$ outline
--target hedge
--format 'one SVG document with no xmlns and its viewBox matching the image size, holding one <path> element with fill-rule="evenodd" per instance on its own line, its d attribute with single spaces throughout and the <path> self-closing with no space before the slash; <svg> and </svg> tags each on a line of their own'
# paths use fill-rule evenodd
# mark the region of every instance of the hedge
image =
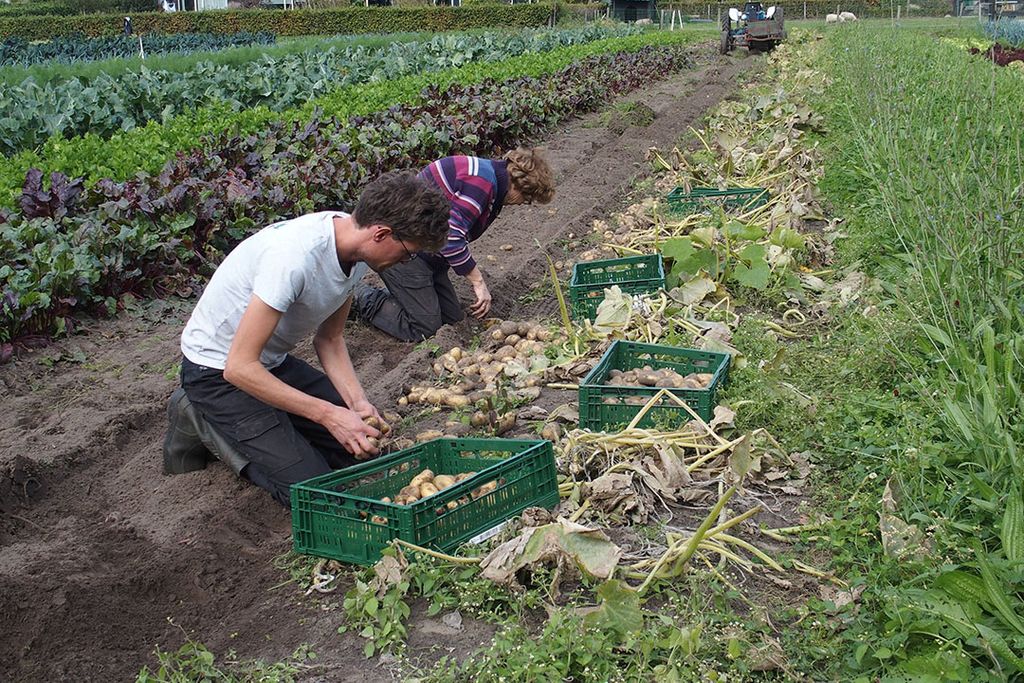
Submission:
<svg viewBox="0 0 1024 683">
<path fill-rule="evenodd" d="M 135 33 L 203 33 L 272 32 L 279 36 L 378 33 L 417 31 L 441 32 L 495 26 L 519 28 L 544 25 L 552 15 L 553 6 L 549 4 L 522 4 L 518 5 L 485 5 L 466 7 L 355 7 L 318 10 L 224 10 L 201 12 L 143 13 L 131 15 Z M 123 28 L 123 14 L 98 14 L 94 15 L 0 18 L 0 37 L 17 36 L 35 40 L 76 33 L 94 36 L 118 34 Z"/>
<path fill-rule="evenodd" d="M 765 6 L 773 4 L 783 8 L 785 18 L 793 20 L 804 18 L 805 5 L 807 18 L 821 19 L 837 10 L 854 12 L 859 18 L 888 17 L 894 12 L 897 4 L 902 6 L 901 15 L 907 17 L 908 13 L 906 0 L 891 5 L 887 2 L 873 2 L 866 0 L 809 0 L 805 3 L 801 0 L 783 0 L 779 2 L 772 2 L 765 0 Z M 742 1 L 732 3 L 724 2 L 658 2 L 658 10 L 680 9 L 683 14 L 708 18 L 710 8 L 710 19 L 715 20 L 720 16 L 725 17 L 730 7 L 742 7 Z M 942 16 L 952 13 L 952 0 L 919 0 L 911 3 L 910 16 Z"/>
<path fill-rule="evenodd" d="M 155 11 L 157 4 L 157 0 L 45 0 L 12 4 L 0 4 L 0 17 L 17 17 L 71 15 L 95 13 L 110 13 Z"/>
</svg>

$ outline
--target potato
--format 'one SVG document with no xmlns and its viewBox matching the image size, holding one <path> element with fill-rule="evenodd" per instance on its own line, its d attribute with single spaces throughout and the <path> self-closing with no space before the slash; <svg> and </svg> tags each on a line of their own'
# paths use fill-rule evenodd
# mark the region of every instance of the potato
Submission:
<svg viewBox="0 0 1024 683">
<path fill-rule="evenodd" d="M 382 498 L 381 497 L 381 502 L 387 503 L 391 503 L 392 501 L 392 499 L 390 497 L 386 496 Z"/>
<path fill-rule="evenodd" d="M 439 492 L 439 489 L 431 482 L 426 482 L 419 485 L 420 499 L 425 498 L 433 495 Z"/>
<path fill-rule="evenodd" d="M 367 440 L 372 447 L 374 449 L 379 451 L 381 442 L 379 438 L 370 436 L 366 436 Z"/>
<path fill-rule="evenodd" d="M 499 328 L 504 335 L 506 337 L 513 334 L 518 334 L 519 327 L 519 323 L 512 321 L 506 321 L 502 322 Z"/>
<path fill-rule="evenodd" d="M 432 367 L 435 374 L 439 376 L 443 374 L 444 370 L 443 364 L 439 361 L 434 363 Z"/>
<path fill-rule="evenodd" d="M 497 350 L 494 355 L 495 360 L 506 360 L 515 357 L 517 354 L 516 350 L 514 346 L 506 345 Z"/>
<path fill-rule="evenodd" d="M 696 373 L 695 379 L 700 382 L 704 386 L 708 386 L 712 380 L 714 375 L 711 373 Z"/>
<path fill-rule="evenodd" d="M 450 475 L 435 475 L 433 482 L 434 486 L 439 490 L 443 490 L 456 483 L 454 477 Z"/>
<path fill-rule="evenodd" d="M 397 402 L 399 406 L 405 406 L 409 404 L 409 399 L 405 396 L 403 396 L 399 398 Z"/>
<path fill-rule="evenodd" d="M 391 427 L 383 420 L 374 416 L 363 417 L 364 423 L 380 431 L 382 435 L 386 435 L 391 432 Z"/>
<path fill-rule="evenodd" d="M 442 432 L 438 430 L 428 430 L 418 433 L 415 438 L 416 442 L 424 442 L 439 438 L 443 436 Z"/>
<path fill-rule="evenodd" d="M 537 386 L 528 386 L 517 390 L 513 393 L 518 397 L 527 401 L 533 401 L 540 397 L 541 392 L 541 388 Z"/>
<path fill-rule="evenodd" d="M 518 325 L 517 334 L 522 338 L 526 338 L 530 331 L 534 328 L 535 324 L 531 322 L 520 322 Z"/>
<path fill-rule="evenodd" d="M 515 427 L 517 418 L 517 413 L 514 411 L 510 411 L 498 417 L 495 427 L 495 435 L 499 436 L 509 431 Z"/>
<path fill-rule="evenodd" d="M 459 503 L 456 501 L 449 501 L 446 505 L 446 506 L 448 510 L 452 510 L 458 507 Z"/>
<path fill-rule="evenodd" d="M 398 492 L 398 497 L 414 500 L 418 500 L 420 497 L 419 488 L 419 484 L 411 484 L 404 487 Z"/>
<path fill-rule="evenodd" d="M 429 469 L 424 469 L 412 478 L 409 485 L 411 487 L 417 487 L 423 483 L 434 480 L 434 472 Z"/>
<path fill-rule="evenodd" d="M 461 348 L 456 346 L 451 349 L 448 353 L 453 360 L 458 361 L 462 358 L 464 354 Z"/>
<path fill-rule="evenodd" d="M 460 473 L 456 475 L 456 482 L 460 482 L 471 477 L 476 475 L 475 470 L 470 472 Z"/>
<path fill-rule="evenodd" d="M 482 411 L 477 411 L 470 417 L 470 422 L 471 426 L 475 427 L 479 427 L 486 426 L 489 422 L 488 417 L 486 413 Z"/>
<path fill-rule="evenodd" d="M 537 340 L 542 342 L 549 341 L 551 337 L 551 334 L 549 330 L 545 328 L 537 328 L 535 334 Z"/>
<path fill-rule="evenodd" d="M 497 489 L 497 482 L 492 480 L 480 486 L 471 493 L 472 499 L 478 499 L 483 497 Z"/>
<path fill-rule="evenodd" d="M 464 367 L 462 371 L 464 376 L 469 377 L 479 374 L 480 370 L 480 366 L 476 363 L 472 363 Z"/>
<path fill-rule="evenodd" d="M 507 334 L 500 329 L 500 327 L 496 327 L 491 331 L 490 336 L 492 340 L 500 342 L 506 338 Z"/>
<path fill-rule="evenodd" d="M 493 360 L 493 355 L 487 352 L 483 352 L 477 355 L 477 362 L 482 366 L 489 363 Z"/>
<path fill-rule="evenodd" d="M 561 437 L 562 431 L 561 427 L 558 423 L 552 422 L 544 425 L 541 432 L 541 438 L 554 442 L 557 442 Z"/>
<path fill-rule="evenodd" d="M 407 437 L 398 437 L 391 442 L 392 450 L 401 450 L 414 446 L 414 441 Z"/>
<path fill-rule="evenodd" d="M 387 518 L 378 515 L 374 515 L 371 519 L 372 522 L 378 524 L 387 524 Z"/>
<path fill-rule="evenodd" d="M 539 387 L 543 382 L 543 378 L 537 375 L 528 375 L 522 380 L 522 384 L 527 387 Z"/>
<path fill-rule="evenodd" d="M 505 340 L 505 344 L 513 347 L 521 341 L 522 341 L 522 337 L 517 334 L 510 334 Z"/>
<path fill-rule="evenodd" d="M 467 396 L 456 394 L 449 394 L 445 400 L 445 404 L 449 407 L 457 409 L 466 407 L 470 405 L 470 400 Z"/>
</svg>

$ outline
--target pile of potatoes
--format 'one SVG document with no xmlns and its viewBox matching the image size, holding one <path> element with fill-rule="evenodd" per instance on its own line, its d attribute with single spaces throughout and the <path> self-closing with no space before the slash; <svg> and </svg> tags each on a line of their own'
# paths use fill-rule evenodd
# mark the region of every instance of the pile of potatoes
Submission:
<svg viewBox="0 0 1024 683">
<path fill-rule="evenodd" d="M 476 472 L 459 473 L 454 475 L 436 474 L 431 469 L 425 469 L 418 474 L 392 498 L 386 496 L 381 498 L 381 502 L 407 506 L 437 494 L 447 488 L 476 475 Z M 499 482 L 493 480 L 483 484 L 470 492 L 470 494 L 457 500 L 448 501 L 445 505 L 437 509 L 438 515 L 485 496 L 496 490 Z M 387 522 L 386 518 L 376 515 L 370 520 L 376 523 L 383 524 Z"/>
<path fill-rule="evenodd" d="M 393 502 L 399 505 L 408 505 L 436 494 L 445 489 L 464 480 L 476 475 L 476 472 L 467 472 L 454 475 L 436 474 L 429 469 L 425 469 L 412 479 L 408 485 L 402 488 L 393 500 L 387 497 L 382 498 L 382 502 Z M 471 492 L 470 499 L 476 499 L 488 494 L 496 489 L 497 481 L 492 481 L 484 484 Z M 457 501 L 452 501 L 447 504 L 448 509 L 452 509 L 458 505 Z"/>
<path fill-rule="evenodd" d="M 450 407 L 455 409 L 467 407 L 496 394 L 498 376 L 503 376 L 522 398 L 531 400 L 540 395 L 541 373 L 530 371 L 534 359 L 545 354 L 546 342 L 551 339 L 551 332 L 545 326 L 532 322 L 505 321 L 494 324 L 485 334 L 485 343 L 476 352 L 468 352 L 456 346 L 437 359 L 432 369 L 439 378 L 447 376 L 459 380 L 447 387 L 412 385 L 398 401 L 399 406 L 419 404 Z"/>
<path fill-rule="evenodd" d="M 605 386 L 634 386 L 687 389 L 703 389 L 709 385 L 713 377 L 713 373 L 691 373 L 684 377 L 676 371 L 669 368 L 654 369 L 649 365 L 642 368 L 624 371 L 616 369 L 611 370 Z"/>
</svg>

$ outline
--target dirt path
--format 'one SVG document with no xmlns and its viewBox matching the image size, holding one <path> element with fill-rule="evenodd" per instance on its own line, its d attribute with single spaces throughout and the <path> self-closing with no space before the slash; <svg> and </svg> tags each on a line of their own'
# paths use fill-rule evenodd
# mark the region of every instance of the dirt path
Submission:
<svg viewBox="0 0 1024 683">
<path fill-rule="evenodd" d="M 321 610 L 290 587 L 267 590 L 285 578 L 270 562 L 289 548 L 290 517 L 263 492 L 235 478 L 225 466 L 213 465 L 201 472 L 171 478 L 160 475 L 160 446 L 165 427 L 165 401 L 176 382 L 172 370 L 178 359 L 178 335 L 191 303 L 155 302 L 118 321 L 93 323 L 80 335 L 0 369 L 0 637 L 0 669 L 7 680 L 124 680 L 133 677 L 157 644 L 172 650 L 184 639 L 180 628 L 219 653 L 234 648 L 241 658 L 281 659 L 308 642 L 335 680 L 391 680 L 391 675 L 363 660 L 360 638 L 336 634 L 342 613 Z M 704 48 L 699 69 L 651 85 L 626 99 L 643 101 L 658 114 L 651 125 L 615 133 L 599 124 L 598 114 L 570 123 L 545 142 L 559 180 L 558 198 L 548 207 L 510 207 L 473 248 L 491 283 L 497 317 L 524 315 L 518 300 L 543 276 L 547 265 L 533 240 L 557 252 L 570 234 L 588 235 L 591 222 L 616 210 L 635 179 L 644 173 L 643 154 L 649 146 L 670 147 L 712 106 L 734 91 L 745 60 L 718 61 Z M 372 399 L 390 409 L 401 384 L 424 372 L 426 353 L 357 325 L 349 341 L 356 367 Z M 491 638 L 493 627 L 467 619 L 462 631 L 454 632 L 429 619 L 411 623 L 410 648 L 433 657 L 448 653 L 463 654 Z M 474 329 L 467 323 L 442 331 L 439 343 L 467 341 Z"/>
</svg>

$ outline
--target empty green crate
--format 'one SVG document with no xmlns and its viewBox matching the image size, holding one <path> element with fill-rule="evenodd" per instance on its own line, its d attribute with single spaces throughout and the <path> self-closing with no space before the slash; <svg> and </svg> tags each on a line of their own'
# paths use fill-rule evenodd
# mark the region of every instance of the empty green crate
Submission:
<svg viewBox="0 0 1024 683">
<path fill-rule="evenodd" d="M 617 284 L 623 292 L 631 295 L 657 291 L 665 286 L 665 276 L 662 255 L 654 254 L 614 259 L 575 263 L 569 289 L 572 311 L 575 318 L 594 320 L 597 309 L 604 297 L 604 290 Z"/>
<path fill-rule="evenodd" d="M 678 187 L 667 195 L 667 201 L 670 212 L 690 214 L 706 210 L 714 206 L 720 206 L 726 210 L 746 210 L 760 207 L 767 203 L 770 197 L 768 190 L 763 188 L 731 188 L 724 190 L 706 187 L 700 188 L 693 188 L 690 192 L 686 192 L 685 188 Z"/>
<path fill-rule="evenodd" d="M 551 508 L 559 502 L 552 444 L 547 440 L 468 439 L 438 439 L 417 445 L 358 466 L 320 476 L 291 486 L 294 551 L 364 565 L 375 563 L 393 539 L 398 538 L 420 546 L 447 552 L 531 506 Z M 382 497 L 393 497 L 425 468 L 438 475 L 474 471 L 478 474 L 408 506 L 380 502 Z M 473 500 L 470 492 L 491 481 L 499 481 L 496 490 Z M 469 501 L 448 510 L 447 503 L 462 499 Z"/>
<path fill-rule="evenodd" d="M 584 378 L 579 387 L 579 426 L 594 431 L 615 431 L 627 426 L 644 406 L 625 403 L 626 399 L 641 397 L 646 401 L 662 389 L 658 387 L 608 386 L 604 384 L 614 369 L 625 371 L 650 365 L 653 369 L 670 368 L 685 376 L 691 373 L 713 373 L 713 378 L 706 389 L 669 389 L 673 394 L 684 402 L 705 421 L 711 421 L 716 403 L 716 394 L 727 378 L 730 356 L 723 353 L 625 341 L 615 341 L 591 372 Z M 675 428 L 691 420 L 692 416 L 669 397 L 665 397 L 652 407 L 637 426 L 642 427 Z M 606 399 L 615 399 L 615 403 L 605 403 Z"/>
</svg>

